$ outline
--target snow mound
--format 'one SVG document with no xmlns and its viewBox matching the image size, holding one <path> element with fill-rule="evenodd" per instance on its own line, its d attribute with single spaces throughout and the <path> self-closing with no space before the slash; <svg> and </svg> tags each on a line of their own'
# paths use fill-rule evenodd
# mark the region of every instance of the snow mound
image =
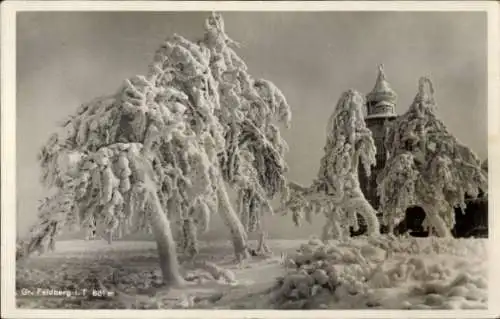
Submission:
<svg viewBox="0 0 500 319">
<path fill-rule="evenodd" d="M 488 296 L 487 271 L 485 242 L 480 240 L 466 240 L 427 238 L 396 238 L 388 236 L 378 236 L 366 238 L 354 238 L 325 244 L 319 241 L 310 241 L 300 246 L 296 253 L 285 258 L 283 264 L 287 269 L 287 274 L 277 279 L 277 283 L 270 293 L 270 301 L 277 309 L 358 309 L 369 308 L 392 309 L 487 309 Z"/>
</svg>

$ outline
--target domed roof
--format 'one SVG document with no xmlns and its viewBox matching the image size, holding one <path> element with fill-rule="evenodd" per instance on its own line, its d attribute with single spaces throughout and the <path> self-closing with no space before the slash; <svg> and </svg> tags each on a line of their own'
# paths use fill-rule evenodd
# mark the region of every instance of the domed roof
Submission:
<svg viewBox="0 0 500 319">
<path fill-rule="evenodd" d="M 397 101 L 397 95 L 388 82 L 387 82 L 383 67 L 383 65 L 379 65 L 379 69 L 377 79 L 374 87 L 372 91 L 368 93 L 366 97 L 368 109 L 368 117 L 375 117 L 396 116 L 395 110 L 395 106 Z"/>
</svg>

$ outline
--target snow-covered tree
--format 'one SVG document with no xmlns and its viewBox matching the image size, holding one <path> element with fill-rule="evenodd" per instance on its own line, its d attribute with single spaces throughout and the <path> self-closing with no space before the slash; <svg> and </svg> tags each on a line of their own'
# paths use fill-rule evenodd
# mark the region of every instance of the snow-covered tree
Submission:
<svg viewBox="0 0 500 319">
<path fill-rule="evenodd" d="M 364 100 L 361 94 L 353 89 L 344 92 L 338 102 L 335 110 L 329 120 L 327 131 L 327 139 L 325 149 L 325 154 L 321 160 L 321 164 L 317 179 L 308 188 L 294 183 L 290 183 L 290 200 L 285 204 L 284 208 L 292 211 L 294 221 L 298 224 L 303 217 L 310 220 L 312 214 L 322 212 L 328 218 L 323 231 L 323 239 L 328 239 L 334 230 L 336 236 L 342 236 L 345 229 L 351 226 L 356 230 L 359 226 L 356 214 L 362 215 L 367 224 L 367 235 L 379 234 L 379 224 L 376 213 L 364 196 L 360 187 L 358 177 L 358 164 L 360 160 L 368 176 L 374 163 L 376 151 L 371 131 L 366 127 L 363 115 Z"/>
<path fill-rule="evenodd" d="M 386 136 L 385 143 L 388 158 L 385 167 L 378 177 L 378 188 L 384 221 L 392 232 L 397 220 L 404 218 L 405 211 L 410 206 L 418 205 L 423 208 L 426 213 L 425 225 L 436 231 L 439 236 L 451 236 L 451 230 L 455 223 L 454 207 L 465 209 L 465 202 L 466 196 L 476 197 L 480 191 L 487 192 L 487 177 L 481 167 L 481 162 L 477 155 L 469 148 L 457 140 L 447 129 L 444 123 L 437 117 L 435 112 L 437 105 L 434 99 L 434 90 L 431 82 L 428 78 L 422 77 L 419 82 L 418 92 L 412 104 L 407 112 L 396 119 L 391 125 Z"/>
<path fill-rule="evenodd" d="M 77 112 L 62 123 L 60 132 L 55 133 L 41 150 L 39 157 L 42 169 L 42 180 L 55 193 L 46 200 L 40 213 L 40 219 L 26 244 L 27 253 L 41 249 L 54 241 L 56 234 L 66 225 L 104 225 L 108 233 L 121 235 L 144 229 L 150 230 L 157 241 L 159 259 L 165 282 L 182 285 L 172 229 L 181 229 L 180 246 L 196 254 L 196 234 L 207 229 L 211 213 L 219 212 L 230 230 L 237 259 L 247 256 L 246 232 L 231 204 L 225 186 L 223 174 L 227 175 L 226 169 L 221 170 L 220 155 L 230 143 L 226 143 L 225 136 L 232 131 L 221 120 L 221 114 L 230 113 L 240 104 L 227 102 L 233 97 L 231 90 L 224 91 L 221 87 L 227 84 L 217 81 L 226 73 L 218 74 L 213 60 L 219 58 L 214 51 L 221 45 L 211 32 L 215 22 L 222 23 L 213 15 L 206 22 L 207 31 L 205 40 L 196 44 L 178 35 L 169 38 L 158 50 L 146 76 L 135 76 L 127 80 L 116 94 L 95 100 L 79 108 Z M 267 91 L 265 86 L 259 87 L 258 82 L 248 80 L 240 85 L 251 83 L 256 91 L 260 87 L 263 98 L 276 98 L 273 91 Z M 224 57 L 221 63 L 236 62 L 236 57 Z M 287 107 L 285 103 L 270 104 L 266 106 Z M 241 151 L 242 157 L 249 163 L 248 153 Z M 238 171 L 241 179 L 247 178 L 243 171 Z M 251 105 L 241 103 L 245 108 Z"/>
<path fill-rule="evenodd" d="M 488 159 L 486 159 L 482 162 L 481 166 L 483 170 L 487 173 L 488 173 Z"/>
<path fill-rule="evenodd" d="M 240 218 L 247 232 L 260 231 L 260 242 L 257 251 L 268 252 L 268 248 L 264 241 L 265 235 L 262 223 L 262 215 L 266 213 L 274 213 L 270 201 L 280 192 L 286 198 L 287 186 L 284 174 L 287 168 L 284 158 L 287 146 L 280 134 L 279 124 L 285 124 L 288 128 L 291 118 L 291 111 L 283 94 L 273 83 L 267 80 L 253 78 L 248 72 L 248 67 L 233 49 L 239 45 L 228 37 L 224 29 L 224 22 L 219 14 L 213 14 L 207 21 L 205 25 L 206 32 L 203 42 L 210 52 L 210 64 L 213 76 L 218 86 L 218 93 L 220 97 L 220 106 L 216 113 L 223 127 L 226 144 L 224 151 L 219 156 L 223 175 L 227 183 L 238 192 L 238 210 Z"/>
</svg>

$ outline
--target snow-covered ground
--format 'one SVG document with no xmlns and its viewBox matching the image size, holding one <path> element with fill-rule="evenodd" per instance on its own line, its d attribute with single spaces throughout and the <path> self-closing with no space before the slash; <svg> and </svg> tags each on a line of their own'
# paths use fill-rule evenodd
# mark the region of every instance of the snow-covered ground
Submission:
<svg viewBox="0 0 500 319">
<path fill-rule="evenodd" d="M 213 275 L 182 260 L 185 278 L 191 279 L 184 289 L 169 289 L 160 285 L 161 275 L 158 267 L 155 243 L 148 241 L 118 241 L 110 245 L 102 241 L 62 241 L 57 243 L 56 251 L 32 257 L 18 264 L 16 280 L 18 293 L 17 304 L 23 308 L 75 308 L 79 309 L 114 308 L 185 308 L 252 309 L 278 308 L 307 309 L 420 309 L 487 308 L 487 278 L 488 272 L 487 239 L 391 238 L 385 236 L 376 238 L 356 237 L 343 242 L 332 241 L 327 246 L 306 240 L 269 240 L 273 256 L 255 257 L 245 264 L 237 265 L 233 262 L 232 247 L 228 242 L 207 242 L 202 245 L 199 260 L 210 262 L 229 271 L 230 275 L 215 279 Z M 42 291 L 37 288 L 80 292 L 84 289 L 108 290 L 113 294 L 106 298 L 88 297 L 41 297 Z M 281 283 L 289 277 L 297 278 L 301 276 L 309 280 L 307 286 L 289 282 L 285 289 Z M 318 274 L 325 273 L 330 279 L 327 285 Z M 34 296 L 21 296 L 23 291 L 32 291 Z M 325 269 L 320 271 L 314 272 L 316 268 Z"/>
</svg>

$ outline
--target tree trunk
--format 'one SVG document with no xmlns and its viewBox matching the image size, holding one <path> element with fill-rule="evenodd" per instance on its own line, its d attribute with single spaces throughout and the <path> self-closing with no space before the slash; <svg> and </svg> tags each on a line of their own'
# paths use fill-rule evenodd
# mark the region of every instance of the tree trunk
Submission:
<svg viewBox="0 0 500 319">
<path fill-rule="evenodd" d="M 330 219 L 327 219 L 324 225 L 323 224 L 321 239 L 325 244 L 328 243 L 328 242 L 330 238 L 331 227 L 331 223 Z"/>
<path fill-rule="evenodd" d="M 371 236 L 375 236 L 380 234 L 380 226 L 378 218 L 376 212 L 361 192 L 359 189 L 357 192 L 358 196 L 348 200 L 344 205 L 345 210 L 355 214 L 358 213 L 363 217 L 366 223 L 367 228 L 366 235 Z"/>
<path fill-rule="evenodd" d="M 257 250 L 258 253 L 263 254 L 267 254 L 271 253 L 271 249 L 270 248 L 267 244 L 266 240 L 267 236 L 267 232 L 263 231 L 265 230 L 260 230 L 259 236 L 259 240 Z"/>
<path fill-rule="evenodd" d="M 247 249 L 247 235 L 243 226 L 232 206 L 227 193 L 225 187 L 224 183 L 220 175 L 218 175 L 218 189 L 217 187 L 219 212 L 223 220 L 230 230 L 235 254 L 237 260 L 240 261 L 249 258 L 249 253 Z"/>
<path fill-rule="evenodd" d="M 340 240 L 342 239 L 344 235 L 343 230 L 337 220 L 333 220 L 332 222 L 331 220 L 331 230 L 332 234 L 331 238 L 335 239 Z"/>
<path fill-rule="evenodd" d="M 106 239 L 108 244 L 111 245 L 113 241 L 113 232 L 111 231 L 106 231 L 105 236 L 106 234 Z"/>
<path fill-rule="evenodd" d="M 424 210 L 428 219 L 430 225 L 429 234 L 431 234 L 432 230 L 433 227 L 436 231 L 436 235 L 440 237 L 452 237 L 450 229 L 449 230 L 447 226 L 443 219 L 439 216 L 439 212 L 436 205 L 435 205 L 426 204 L 421 206 Z"/>
<path fill-rule="evenodd" d="M 394 235 L 395 233 L 395 225 L 394 220 L 389 220 L 388 223 L 388 229 L 387 233 L 390 235 Z"/>
<path fill-rule="evenodd" d="M 117 235 L 118 239 L 122 239 L 122 237 L 123 237 L 125 233 L 124 228 L 124 222 L 122 219 L 118 227 L 117 231 Z"/>
<path fill-rule="evenodd" d="M 85 240 L 91 240 L 95 238 L 95 228 L 88 226 L 85 230 Z"/>
<path fill-rule="evenodd" d="M 338 218 L 338 214 L 340 213 L 338 208 L 335 208 L 334 211 L 329 213 L 329 214 L 325 214 L 325 216 L 326 220 L 322 230 L 321 240 L 325 243 L 328 243 L 329 239 L 341 240 L 343 236 L 344 235 L 343 230 L 338 221 L 336 218 Z M 328 215 L 330 214 L 334 214 L 332 215 Z"/>
<path fill-rule="evenodd" d="M 175 242 L 173 238 L 170 222 L 165 214 L 158 197 L 155 191 L 150 191 L 149 196 L 148 203 L 151 208 L 150 222 L 153 235 L 156 241 L 159 258 L 159 262 L 163 278 L 163 283 L 174 286 L 182 286 L 185 282 L 180 273 Z"/>
</svg>

